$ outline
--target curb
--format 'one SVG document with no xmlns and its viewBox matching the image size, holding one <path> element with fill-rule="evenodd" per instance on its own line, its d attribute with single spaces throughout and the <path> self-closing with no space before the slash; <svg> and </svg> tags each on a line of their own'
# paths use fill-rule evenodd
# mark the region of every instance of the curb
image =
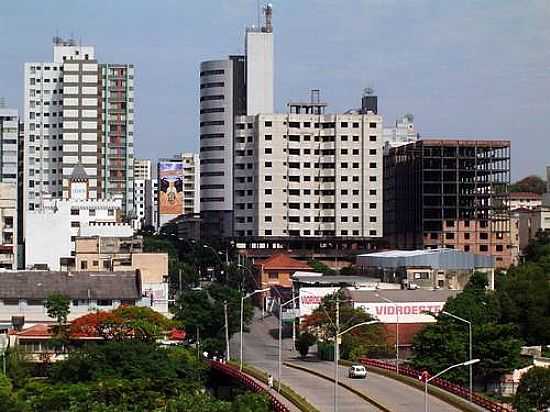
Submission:
<svg viewBox="0 0 550 412">
<path fill-rule="evenodd" d="M 476 405 L 471 405 L 468 401 L 447 392 L 435 386 L 431 385 L 429 388 L 430 395 L 431 395 L 465 412 L 479 412 L 480 408 L 485 409 Z M 424 387 L 422 383 L 418 382 L 412 378 L 401 375 L 396 375 L 395 373 L 371 366 L 365 366 L 371 372 L 403 383 L 416 389 L 423 391 Z"/>
<path fill-rule="evenodd" d="M 342 382 L 339 382 L 339 385 L 344 388 L 358 396 L 364 400 L 370 403 L 384 412 L 392 412 L 392 411 L 379 402 L 370 397 L 363 393 Z M 283 365 L 292 368 L 303 371 L 334 383 L 334 379 L 328 376 L 313 370 L 287 362 L 284 362 Z"/>
</svg>

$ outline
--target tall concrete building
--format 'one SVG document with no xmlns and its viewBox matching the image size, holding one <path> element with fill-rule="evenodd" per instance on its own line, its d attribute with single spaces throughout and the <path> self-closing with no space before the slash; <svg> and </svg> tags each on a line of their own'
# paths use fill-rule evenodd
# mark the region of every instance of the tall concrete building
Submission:
<svg viewBox="0 0 550 412">
<path fill-rule="evenodd" d="M 89 179 L 88 192 L 90 199 L 110 198 L 115 195 L 122 196 L 124 213 L 133 210 L 133 84 L 134 70 L 132 65 L 118 65 L 98 64 L 93 47 L 77 45 L 72 39 L 66 41 L 55 37 L 53 62 L 25 63 L 24 127 L 25 131 L 24 177 L 25 211 L 40 208 L 44 198 L 68 198 L 70 194 L 70 181 L 74 168 L 78 165 L 83 167 Z"/>
<path fill-rule="evenodd" d="M 289 103 L 288 112 L 283 114 L 259 114 L 251 116 L 238 116 L 235 120 L 234 171 L 234 236 L 241 239 L 324 238 L 338 238 L 373 239 L 382 237 L 382 166 L 383 160 L 382 117 L 369 110 L 347 113 L 325 113 L 326 105 L 313 98 L 311 102 Z"/>
<path fill-rule="evenodd" d="M 230 56 L 226 59 L 201 62 L 200 69 L 200 176 L 201 180 L 200 195 L 200 207 L 202 219 L 202 234 L 206 237 L 231 237 L 233 232 L 233 146 L 234 116 L 273 113 L 273 52 L 272 11 L 271 6 L 265 6 L 264 11 L 265 20 L 262 27 L 247 29 L 245 35 L 245 55 Z"/>
<path fill-rule="evenodd" d="M 0 104 L 0 182 L 11 183 L 15 184 L 17 180 L 18 156 L 19 122 L 18 110 L 3 107 L 3 104 Z"/>
<path fill-rule="evenodd" d="M 148 159 L 134 159 L 134 180 L 150 180 L 152 176 L 152 161 Z"/>
<path fill-rule="evenodd" d="M 513 262 L 508 187 L 510 180 L 510 140 L 477 140 L 421 139 L 416 142 L 392 148 L 384 159 L 384 237 L 392 247 L 403 249 L 434 248 L 441 247 L 457 249 L 482 255 L 495 256 L 497 267 L 507 267 Z"/>
</svg>

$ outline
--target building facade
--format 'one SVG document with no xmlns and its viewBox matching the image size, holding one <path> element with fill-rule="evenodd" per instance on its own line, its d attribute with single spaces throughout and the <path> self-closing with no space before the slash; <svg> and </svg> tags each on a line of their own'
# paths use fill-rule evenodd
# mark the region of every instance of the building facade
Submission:
<svg viewBox="0 0 550 412">
<path fill-rule="evenodd" d="M 200 208 L 202 218 L 202 227 L 201 232 L 204 237 L 231 237 L 233 233 L 233 191 L 234 117 L 242 115 L 255 115 L 259 113 L 272 113 L 274 108 L 273 87 L 274 70 L 273 47 L 272 10 L 269 4 L 264 10 L 264 24 L 258 28 L 248 28 L 245 35 L 245 55 L 230 56 L 226 59 L 201 62 L 200 69 Z"/>
<path fill-rule="evenodd" d="M 510 140 L 472 140 L 428 139 L 390 149 L 384 160 L 384 235 L 391 247 L 402 249 L 416 249 L 441 247 L 452 248 L 483 255 L 495 256 L 497 267 L 507 267 L 512 263 L 510 215 L 508 196 L 508 186 L 510 182 Z"/>
<path fill-rule="evenodd" d="M 259 114 L 255 116 L 238 116 L 235 121 L 234 168 L 234 236 L 238 238 L 337 237 L 378 238 L 382 236 L 382 168 L 383 156 L 382 117 L 371 112 L 363 113 L 325 114 L 325 103 L 291 103 L 287 114 Z"/>
<path fill-rule="evenodd" d="M 25 133 L 24 176 L 25 210 L 31 211 L 41 207 L 44 198 L 68 198 L 70 190 L 70 180 L 74 168 L 79 164 L 84 168 L 89 179 L 89 195 L 92 200 L 121 195 L 123 200 L 123 212 L 132 211 L 133 204 L 133 65 L 102 65 L 96 60 L 93 47 L 77 45 L 74 41 L 54 38 L 54 62 L 25 63 L 24 127 Z"/>
<path fill-rule="evenodd" d="M 17 235 L 18 231 L 17 220 L 17 201 L 16 184 L 12 183 L 0 182 L 0 268 L 7 269 L 17 269 L 18 262 L 17 258 L 18 254 Z"/>
<path fill-rule="evenodd" d="M 0 182 L 16 184 L 17 180 L 18 166 L 18 151 L 19 129 L 19 118 L 18 111 L 0 106 Z"/>
<path fill-rule="evenodd" d="M 384 127 L 384 143 L 389 147 L 394 147 L 414 142 L 418 140 L 418 134 L 414 122 L 414 116 L 408 113 L 404 115 L 396 121 L 393 127 Z"/>
<path fill-rule="evenodd" d="M 148 159 L 134 159 L 134 180 L 150 180 L 152 177 L 152 161 Z"/>
</svg>

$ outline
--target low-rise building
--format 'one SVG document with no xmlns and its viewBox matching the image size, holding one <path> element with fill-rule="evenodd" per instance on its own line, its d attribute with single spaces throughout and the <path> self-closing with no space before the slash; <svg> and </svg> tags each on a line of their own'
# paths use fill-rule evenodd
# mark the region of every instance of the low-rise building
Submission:
<svg viewBox="0 0 550 412">
<path fill-rule="evenodd" d="M 99 310 L 110 310 L 122 305 L 147 306 L 158 312 L 168 315 L 168 284 L 160 276 L 142 275 L 139 270 L 119 272 L 92 272 L 88 271 L 72 272 L 46 271 L 22 271 L 0 272 L 0 329 L 13 327 L 18 329 L 35 325 L 52 323 L 56 321 L 48 316 L 45 304 L 47 297 L 54 293 L 60 293 L 69 298 L 71 302 L 68 320 L 72 320 L 87 313 Z"/>
<path fill-rule="evenodd" d="M 542 205 L 542 195 L 532 192 L 510 192 L 509 197 L 510 210 L 523 209 L 527 209 L 532 210 L 538 208 Z"/>
<path fill-rule="evenodd" d="M 264 260 L 256 260 L 255 265 L 254 265 L 257 269 L 257 286 L 261 289 L 276 287 L 285 288 L 292 288 L 292 275 L 298 271 L 311 271 L 311 267 L 307 263 L 290 257 L 285 252 L 279 252 Z"/>
<path fill-rule="evenodd" d="M 487 273 L 490 288 L 494 290 L 494 271 L 496 264 L 494 257 L 474 254 L 453 249 L 440 248 L 438 249 L 414 250 L 410 251 L 396 250 L 370 253 L 357 256 L 357 266 L 361 267 L 363 271 L 372 276 L 380 278 L 385 282 L 397 283 L 408 289 L 422 288 L 427 289 L 445 289 L 462 290 L 475 270 Z"/>
</svg>

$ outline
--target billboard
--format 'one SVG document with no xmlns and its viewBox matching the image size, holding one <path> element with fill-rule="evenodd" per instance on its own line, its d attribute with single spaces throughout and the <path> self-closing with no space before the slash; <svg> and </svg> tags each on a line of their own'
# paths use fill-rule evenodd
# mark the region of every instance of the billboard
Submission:
<svg viewBox="0 0 550 412">
<path fill-rule="evenodd" d="M 341 288 L 335 287 L 304 287 L 299 289 L 299 299 L 300 315 L 301 317 L 309 315 L 320 305 L 322 298 L 330 294 L 337 292 Z"/>
<path fill-rule="evenodd" d="M 432 323 L 436 321 L 435 318 L 424 312 L 430 312 L 436 314 L 442 310 L 445 302 L 400 302 L 395 304 L 383 302 L 371 302 L 365 303 L 354 302 L 354 308 L 361 308 L 383 323 L 397 323 L 397 318 L 399 318 L 399 323 Z"/>
<path fill-rule="evenodd" d="M 183 213 L 183 162 L 178 162 L 160 161 L 159 166 L 159 215 L 172 215 L 176 216 Z"/>
</svg>

